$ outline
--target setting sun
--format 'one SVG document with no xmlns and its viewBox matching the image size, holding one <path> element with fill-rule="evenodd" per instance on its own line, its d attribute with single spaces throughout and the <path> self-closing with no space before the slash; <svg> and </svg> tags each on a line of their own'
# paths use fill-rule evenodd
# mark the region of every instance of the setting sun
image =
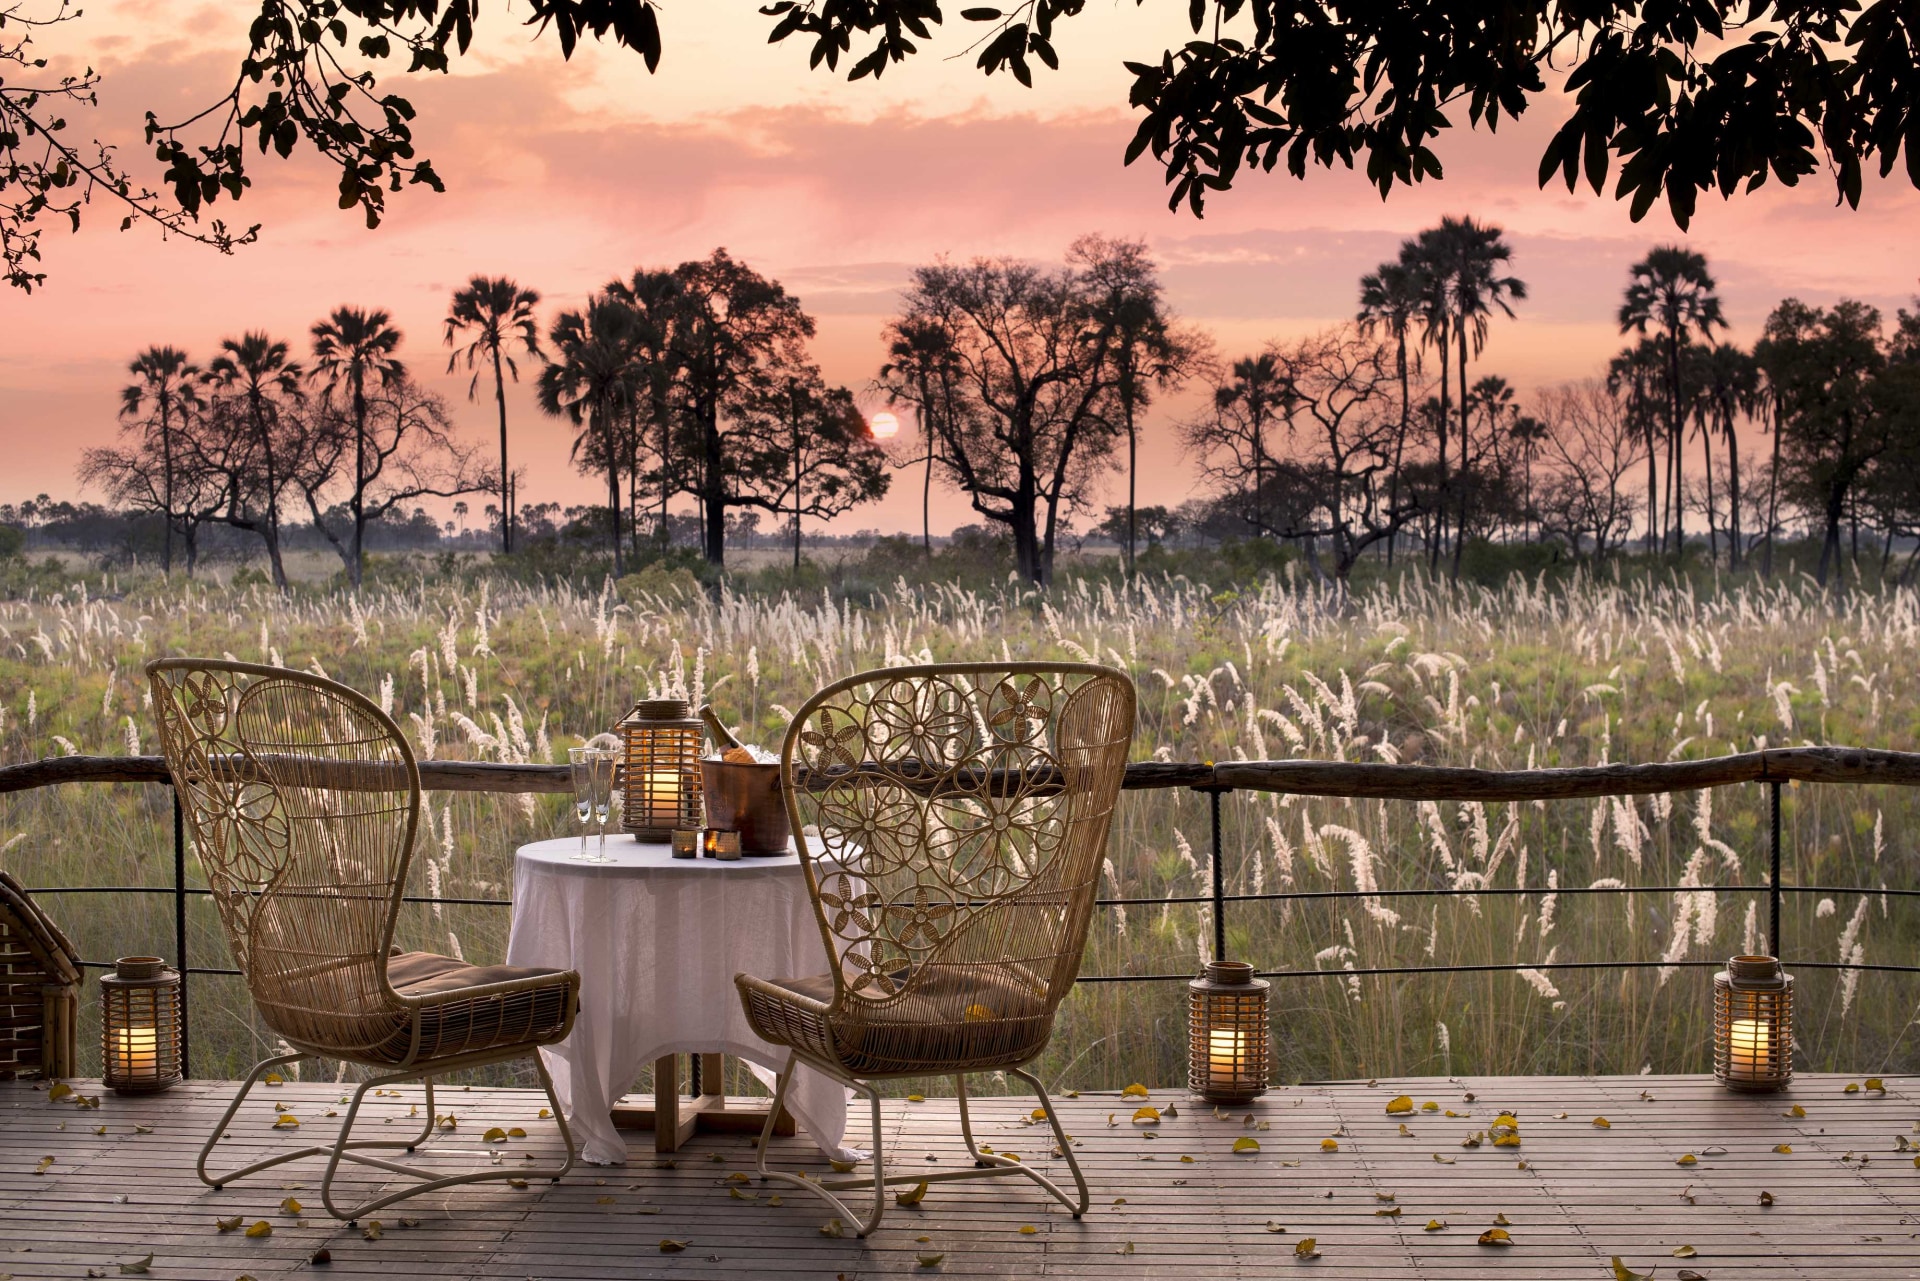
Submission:
<svg viewBox="0 0 1920 1281">
<path fill-rule="evenodd" d="M 872 437 L 877 440 L 890 440 L 898 434 L 900 424 L 897 416 L 890 412 L 881 411 L 869 417 L 869 427 Z"/>
</svg>

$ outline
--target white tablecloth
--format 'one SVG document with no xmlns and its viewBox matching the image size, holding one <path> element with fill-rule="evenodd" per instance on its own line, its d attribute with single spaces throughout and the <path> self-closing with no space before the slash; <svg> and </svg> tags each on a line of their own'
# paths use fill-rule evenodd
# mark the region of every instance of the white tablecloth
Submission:
<svg viewBox="0 0 1920 1281">
<path fill-rule="evenodd" d="M 577 862 L 577 837 L 525 845 L 517 853 L 508 964 L 576 969 L 581 975 L 581 1011 L 568 1039 L 544 1051 L 563 1107 L 586 1161 L 622 1165 L 628 1145 L 610 1120 L 610 1107 L 632 1084 L 642 1066 L 671 1053 L 725 1052 L 745 1060 L 769 1087 L 787 1052 L 757 1038 L 748 1024 L 732 979 L 738 971 L 769 978 L 812 976 L 829 970 L 827 957 L 796 854 L 725 862 L 709 859 L 675 860 L 666 844 L 642 843 L 625 834 L 606 839 L 611 863 Z M 797 1122 L 829 1156 L 852 1159 L 843 1145 L 849 1093 L 841 1084 L 799 1066 L 786 1104 Z"/>
</svg>

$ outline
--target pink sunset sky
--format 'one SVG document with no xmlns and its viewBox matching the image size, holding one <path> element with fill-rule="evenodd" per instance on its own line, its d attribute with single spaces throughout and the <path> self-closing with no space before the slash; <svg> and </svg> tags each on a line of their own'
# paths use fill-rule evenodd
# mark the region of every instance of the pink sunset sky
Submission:
<svg viewBox="0 0 1920 1281">
<path fill-rule="evenodd" d="M 447 375 L 440 330 L 450 291 L 474 273 L 505 274 L 543 293 L 542 321 L 639 265 L 667 266 L 722 246 L 788 286 L 820 323 L 815 355 L 830 378 L 862 392 L 881 362 L 880 332 L 912 267 L 938 256 L 1010 255 L 1052 261 L 1082 232 L 1144 238 L 1160 260 L 1170 301 L 1232 355 L 1350 317 L 1357 278 L 1442 213 L 1469 213 L 1505 228 L 1531 295 L 1516 321 L 1497 323 L 1480 371 L 1504 374 L 1523 391 L 1596 372 L 1620 343 L 1613 317 L 1629 267 L 1651 244 L 1684 240 L 1710 257 L 1737 341 L 1749 342 L 1781 296 L 1910 306 L 1920 268 L 1920 194 L 1898 181 L 1868 183 L 1860 212 L 1837 209 L 1827 177 L 1722 204 L 1710 197 L 1683 238 L 1659 210 L 1637 227 L 1613 200 L 1535 187 L 1537 159 L 1563 108 L 1549 99 L 1496 136 L 1460 128 L 1439 147 L 1448 177 L 1382 200 L 1352 173 L 1246 177 L 1199 219 L 1168 211 L 1157 166 L 1120 164 L 1131 131 L 1122 58 L 1152 57 L 1184 36 L 1184 3 L 1096 6 L 1058 32 L 1063 67 L 1026 90 L 1004 74 L 986 80 L 959 53 L 969 33 L 955 20 L 926 55 L 872 83 L 807 72 L 803 45 L 768 46 L 754 0 L 702 0 L 663 12 L 664 60 L 653 77 L 630 51 L 587 46 L 564 64 L 551 37 L 534 43 L 513 6 L 488 6 L 471 53 L 450 76 L 388 77 L 420 107 L 417 141 L 450 186 L 443 196 L 416 187 L 394 198 L 378 231 L 334 208 L 332 182 L 311 163 L 256 160 L 248 198 L 217 210 L 229 223 L 263 222 L 262 242 L 227 258 L 141 230 L 118 233 L 119 213 L 101 204 L 79 236 L 47 231 L 44 291 L 0 294 L 0 501 L 76 493 L 75 466 L 84 446 L 112 441 L 126 361 L 150 343 L 174 343 L 204 362 L 222 337 L 260 327 L 305 351 L 310 323 L 340 303 L 386 308 L 408 335 L 400 354 L 452 403 L 462 428 L 485 440 L 492 405 L 467 402 L 465 375 Z M 74 120 L 138 159 L 141 114 L 190 115 L 224 91 L 244 50 L 247 5 L 98 0 L 41 44 L 59 62 L 91 62 L 104 75 L 100 111 Z M 594 502 L 597 483 L 570 470 L 565 426 L 537 415 L 525 380 L 509 394 L 516 466 L 526 466 L 525 501 Z M 1177 397 L 1156 408 L 1142 462 L 1141 502 L 1173 504 L 1189 496 L 1195 477 L 1166 428 L 1193 403 Z M 918 485 L 902 484 L 895 497 L 842 518 L 840 528 L 918 529 Z M 963 499 L 936 495 L 936 530 L 970 518 Z"/>
</svg>

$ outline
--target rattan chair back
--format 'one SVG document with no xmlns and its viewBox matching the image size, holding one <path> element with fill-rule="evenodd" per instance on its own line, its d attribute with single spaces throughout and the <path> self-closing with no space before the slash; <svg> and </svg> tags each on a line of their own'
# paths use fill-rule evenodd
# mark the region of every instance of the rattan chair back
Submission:
<svg viewBox="0 0 1920 1281">
<path fill-rule="evenodd" d="M 782 751 L 782 778 L 794 829 L 818 831 L 822 848 L 801 855 L 832 965 L 835 1033 L 860 1047 L 865 1072 L 956 1071 L 1028 1058 L 1047 1043 L 1055 1008 L 1077 976 L 1134 724 L 1135 690 L 1124 672 L 1091 664 L 1018 663 L 911 666 L 864 673 L 832 684 L 804 704 L 789 727 Z"/>
<path fill-rule="evenodd" d="M 50 1078 L 71 1077 L 76 1071 L 76 1030 L 82 971 L 79 956 L 71 941 L 11 875 L 0 869 L 0 1079 L 35 1073 Z"/>
<path fill-rule="evenodd" d="M 305 673 L 231 661 L 168 658 L 147 665 L 165 756 L 233 956 L 266 1025 L 296 1047 L 349 1057 L 369 1053 L 396 1035 L 409 1018 L 387 979 L 386 964 L 412 850 L 420 799 L 419 775 L 411 747 L 388 715 L 347 686 Z"/>
</svg>

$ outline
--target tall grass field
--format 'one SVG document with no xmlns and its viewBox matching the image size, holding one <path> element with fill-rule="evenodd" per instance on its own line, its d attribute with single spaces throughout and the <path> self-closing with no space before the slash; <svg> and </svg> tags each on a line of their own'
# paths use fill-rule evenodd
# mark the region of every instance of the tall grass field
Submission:
<svg viewBox="0 0 1920 1281">
<path fill-rule="evenodd" d="M 1339 601 L 1285 577 L 1227 589 L 1177 576 L 1114 585 L 1079 579 L 1050 593 L 905 582 L 865 598 L 543 587 L 425 579 L 355 597 L 145 581 L 105 599 L 81 586 L 0 604 L 0 761 L 158 750 L 141 664 L 161 654 L 222 655 L 312 670 L 362 689 L 391 711 L 422 757 L 547 762 L 614 723 L 635 698 L 668 691 L 714 704 L 745 738 L 776 746 L 792 709 L 823 683 L 860 669 L 927 660 L 1093 659 L 1125 668 L 1141 692 L 1135 759 L 1208 760 L 1302 757 L 1514 768 L 1676 760 L 1811 743 L 1911 749 L 1920 739 L 1920 594 L 1894 588 L 1823 594 L 1805 582 L 1699 591 L 1681 581 L 1512 580 L 1498 590 L 1406 580 Z M 1784 794 L 1785 885 L 1853 888 L 1786 895 L 1780 940 L 1767 939 L 1764 895 L 1725 888 L 1763 885 L 1767 869 L 1765 790 L 1746 786 L 1672 796 L 1554 803 L 1434 804 L 1233 793 L 1222 798 L 1228 893 L 1359 891 L 1361 895 L 1228 905 L 1227 951 L 1262 968 L 1317 971 L 1274 984 L 1277 1071 L 1283 1080 L 1419 1075 L 1707 1071 L 1711 969 L 1677 964 L 1778 947 L 1789 962 L 1920 963 L 1920 902 L 1879 892 L 1920 888 L 1920 795 L 1899 788 L 1791 787 Z M 171 897 L 57 893 L 55 887 L 172 883 L 171 801 L 163 786 L 69 786 L 0 796 L 0 862 L 34 888 L 90 960 L 174 949 Z M 1181 983 L 1083 984 L 1067 1003 L 1041 1070 L 1062 1089 L 1184 1079 Z M 1800 1067 L 1877 1073 L 1920 1066 L 1920 976 L 1811 968 L 1798 973 Z M 410 894 L 504 899 L 516 845 L 571 831 L 562 796 L 427 795 Z M 1210 882 L 1207 797 L 1184 792 L 1123 793 L 1101 888 L 1104 897 L 1205 896 Z M 1211 954 L 1208 905 L 1101 908 L 1083 974 L 1192 974 Z M 237 980 L 196 976 L 191 987 L 194 1074 L 232 1077 L 274 1046 Z M 510 916 L 504 907 L 407 906 L 402 942 L 482 962 L 502 960 Z M 196 965 L 229 965 L 209 903 L 192 901 L 188 957 Z M 1449 966 L 1628 960 L 1673 962 L 1671 968 L 1456 973 Z M 1523 888 L 1527 894 L 1381 897 L 1380 891 Z M 1382 965 L 1432 967 L 1411 977 L 1351 974 Z M 1681 886 L 1679 892 L 1625 894 L 1634 885 Z"/>
</svg>

